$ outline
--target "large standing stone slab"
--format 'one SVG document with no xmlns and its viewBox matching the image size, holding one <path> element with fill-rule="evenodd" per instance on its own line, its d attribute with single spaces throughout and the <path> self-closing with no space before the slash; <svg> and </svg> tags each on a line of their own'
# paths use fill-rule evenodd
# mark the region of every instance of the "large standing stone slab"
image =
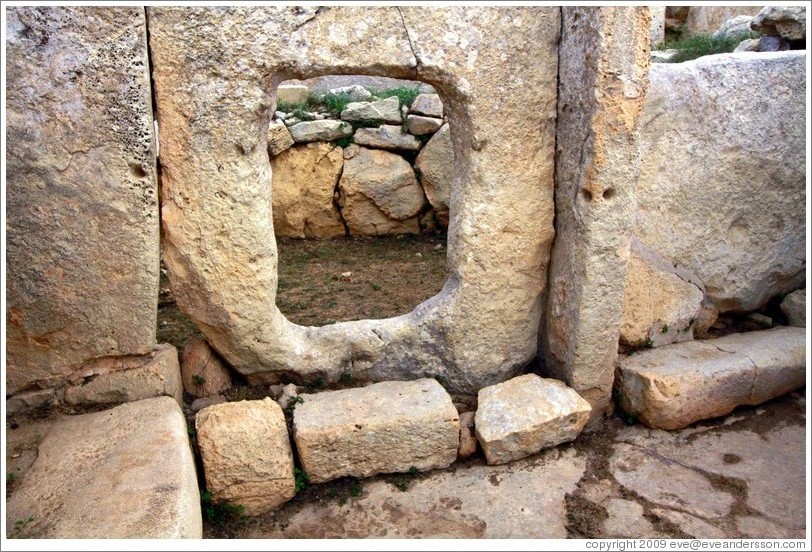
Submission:
<svg viewBox="0 0 812 552">
<path fill-rule="evenodd" d="M 13 394 L 35 382 L 51 380 L 56 384 L 86 361 L 105 356 L 145 354 L 155 347 L 159 265 L 159 231 L 154 139 L 144 9 L 136 7 L 10 7 L 6 13 L 6 133 L 7 218 L 6 391 Z"/>
<path fill-rule="evenodd" d="M 11 536 L 33 538 L 130 538 L 153 539 L 176 538 L 202 538 L 202 521 L 194 458 L 189 445 L 186 422 L 178 404 L 169 397 L 158 397 L 119 406 L 110 410 L 59 419 L 39 446 L 37 459 L 23 479 L 20 486 L 8 500 L 6 519 L 11 533 L 17 520 L 31 520 Z"/>
<path fill-rule="evenodd" d="M 304 380 L 338 381 L 342 374 L 379 381 L 441 376 L 452 391 L 470 393 L 514 375 L 535 356 L 550 247 L 553 239 L 553 175 L 560 10 L 556 7 L 336 7 L 332 8 L 267 6 L 229 9 L 149 7 L 151 55 L 162 141 L 162 213 L 165 259 L 176 300 L 229 364 L 252 380 L 274 383 L 293 374 Z M 298 326 L 288 321 L 276 307 L 277 255 L 270 213 L 271 179 L 265 137 L 272 105 L 268 92 L 278 81 L 338 71 L 425 81 L 443 93 L 450 124 L 458 135 L 448 240 L 448 282 L 441 292 L 404 317 L 333 324 L 317 328 Z"/>
<path fill-rule="evenodd" d="M 644 154 L 637 186 L 638 211 L 634 234 L 642 243 L 675 265 L 696 275 L 710 301 L 721 311 L 754 311 L 776 295 L 799 288 L 804 279 L 806 263 L 805 224 L 805 158 L 806 126 L 798 114 L 804 111 L 806 92 L 805 52 L 741 53 L 706 57 L 679 64 L 659 64 L 651 67 L 649 93 L 644 108 L 641 144 Z"/>
<path fill-rule="evenodd" d="M 431 378 L 407 382 L 384 382 L 361 388 L 299 395 L 304 402 L 296 407 L 293 418 L 295 442 L 303 468 L 313 483 L 319 483 L 345 476 L 367 477 L 380 473 L 408 472 L 412 467 L 422 471 L 447 467 L 456 460 L 459 442 L 459 417 L 449 395 L 437 381 Z"/>
<path fill-rule="evenodd" d="M 345 235 L 345 228 L 338 211 L 334 204 L 334 195 L 343 166 L 343 148 L 327 143 L 312 143 L 292 147 L 271 160 L 273 191 L 272 196 L 274 233 L 279 236 L 303 238 L 327 238 Z"/>
<path fill-rule="evenodd" d="M 227 502 L 233 505 L 242 505 L 246 515 L 260 515 L 276 508 L 295 496 L 295 483 L 293 471 L 293 458 L 284 415 L 279 405 L 269 398 L 258 401 L 244 401 L 218 404 L 205 408 L 198 413 L 195 421 L 198 443 L 202 457 L 207 488 L 214 502 Z"/>
<path fill-rule="evenodd" d="M 444 226 L 448 224 L 450 199 L 455 162 L 455 157 L 449 124 L 444 124 L 431 138 L 422 149 L 415 160 L 415 169 L 428 199 Z"/>
<path fill-rule="evenodd" d="M 546 314 L 539 345 L 551 376 L 564 381 L 591 403 L 593 422 L 609 409 L 617 350 L 632 229 L 635 213 L 635 186 L 639 165 L 638 127 L 648 82 L 648 44 L 650 13 L 646 7 L 600 8 L 565 7 L 561 9 L 564 20 L 559 58 L 561 62 L 558 107 L 556 179 L 556 241 L 551 260 Z"/>
<path fill-rule="evenodd" d="M 502 464 L 536 453 L 543 449 L 574 440 L 588 421 L 591 406 L 574 391 L 558 380 L 545 379 L 531 373 L 480 390 L 478 396 L 478 407 L 475 418 L 475 431 L 489 464 Z"/>
<path fill-rule="evenodd" d="M 805 328 L 784 327 L 765 331 L 731 335 L 713 340 L 681 343 L 641 352 L 622 358 L 619 366 L 618 395 L 622 409 L 651 427 L 665 429 L 678 429 L 699 420 L 727 414 L 739 405 L 753 405 L 781 395 L 805 384 Z"/>
</svg>

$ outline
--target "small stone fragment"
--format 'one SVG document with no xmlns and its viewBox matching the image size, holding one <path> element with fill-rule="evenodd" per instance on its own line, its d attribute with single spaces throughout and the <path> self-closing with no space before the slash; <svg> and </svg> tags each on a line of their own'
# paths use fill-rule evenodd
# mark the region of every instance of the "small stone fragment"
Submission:
<svg viewBox="0 0 812 552">
<path fill-rule="evenodd" d="M 356 131 L 354 138 L 355 143 L 363 146 L 367 146 L 375 148 L 414 151 L 420 150 L 421 146 L 420 141 L 410 134 L 404 132 L 401 126 L 387 125 L 383 125 L 376 128 L 361 128 Z"/>
<path fill-rule="evenodd" d="M 355 102 L 349 103 L 341 113 L 341 119 L 345 121 L 374 123 L 379 124 L 387 123 L 390 124 L 398 124 L 402 122 L 399 99 L 394 96 L 373 102 Z"/>
<path fill-rule="evenodd" d="M 406 131 L 413 135 L 421 136 L 435 133 L 443 124 L 443 120 L 440 118 L 434 118 L 409 114 L 406 119 Z"/>
<path fill-rule="evenodd" d="M 428 117 L 443 118 L 443 105 L 438 94 L 419 94 L 413 102 L 410 108 L 410 113 L 421 115 Z"/>
<path fill-rule="evenodd" d="M 462 459 L 472 456 L 476 452 L 477 446 L 477 442 L 474 430 L 475 412 L 467 412 L 459 414 L 460 422 L 460 442 L 458 452 L 458 457 Z"/>
<path fill-rule="evenodd" d="M 189 394 L 195 397 L 204 397 L 218 394 L 227 389 L 231 386 L 231 376 L 228 370 L 219 357 L 203 339 L 193 339 L 186 342 L 182 355 L 181 372 L 184 390 Z"/>
<path fill-rule="evenodd" d="M 806 293 L 805 289 L 801 289 L 792 292 L 786 296 L 780 305 L 781 311 L 787 316 L 790 326 L 802 327 L 806 327 L 806 306 L 805 301 Z"/>
<path fill-rule="evenodd" d="M 347 122 L 332 120 L 318 120 L 316 121 L 297 122 L 288 128 L 293 139 L 297 143 L 312 142 L 317 141 L 328 142 L 353 135 L 353 127 Z M 290 123 L 291 119 L 285 121 L 286 125 Z"/>
<path fill-rule="evenodd" d="M 271 156 L 275 156 L 293 145 L 294 141 L 283 121 L 270 121 L 267 138 L 268 142 L 268 149 Z"/>
</svg>

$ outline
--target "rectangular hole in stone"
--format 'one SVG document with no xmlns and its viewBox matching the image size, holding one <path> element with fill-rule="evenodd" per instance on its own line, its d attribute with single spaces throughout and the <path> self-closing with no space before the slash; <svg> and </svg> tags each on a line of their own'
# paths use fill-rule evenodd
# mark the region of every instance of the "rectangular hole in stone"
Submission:
<svg viewBox="0 0 812 552">
<path fill-rule="evenodd" d="M 339 321 L 386 318 L 406 313 L 441 290 L 446 280 L 446 231 L 448 226 L 450 185 L 454 162 L 448 120 L 436 91 L 425 83 L 380 77 L 335 75 L 300 81 L 285 81 L 277 88 L 277 107 L 269 126 L 268 149 L 273 175 L 273 217 L 279 255 L 277 305 L 292 323 L 317 327 Z"/>
</svg>

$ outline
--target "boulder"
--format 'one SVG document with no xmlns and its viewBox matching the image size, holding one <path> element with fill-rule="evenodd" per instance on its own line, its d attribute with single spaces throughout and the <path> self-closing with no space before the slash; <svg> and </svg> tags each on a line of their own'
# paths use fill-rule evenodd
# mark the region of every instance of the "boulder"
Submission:
<svg viewBox="0 0 812 552">
<path fill-rule="evenodd" d="M 442 118 L 444 113 L 443 104 L 438 94 L 426 94 L 424 93 L 417 96 L 410 107 L 409 112 L 413 114 L 436 118 Z"/>
<path fill-rule="evenodd" d="M 750 26 L 753 19 L 753 16 L 743 15 L 739 15 L 734 17 L 730 18 L 723 22 L 721 26 L 711 35 L 716 39 L 723 39 L 750 34 L 751 30 Z"/>
<path fill-rule="evenodd" d="M 770 52 L 787 51 L 791 49 L 790 42 L 778 36 L 764 35 L 760 37 L 758 51 L 763 52 Z"/>
<path fill-rule="evenodd" d="M 802 327 L 806 327 L 806 293 L 805 289 L 799 289 L 788 294 L 780 304 L 781 311 L 787 316 L 790 326 Z"/>
<path fill-rule="evenodd" d="M 183 388 L 177 350 L 170 344 L 159 344 L 151 354 L 143 357 L 126 357 L 117 361 L 114 366 L 104 367 L 109 369 L 103 369 L 98 365 L 91 365 L 74 375 L 74 380 L 78 379 L 81 383 L 69 386 L 64 391 L 64 399 L 67 404 L 76 405 L 88 405 L 111 404 L 136 401 L 165 395 L 174 398 L 179 405 L 183 405 Z"/>
<path fill-rule="evenodd" d="M 534 374 L 526 374 L 502 383 L 480 389 L 478 396 L 478 407 L 475 418 L 475 430 L 477 438 L 485 454 L 488 464 L 502 464 L 534 454 L 543 449 L 574 440 L 586 424 L 591 410 L 590 404 L 559 380 L 542 378 Z"/>
<path fill-rule="evenodd" d="M 274 233 L 280 236 L 302 238 L 327 238 L 345 235 L 345 229 L 339 213 L 334 204 L 334 194 L 344 164 L 342 148 L 329 143 L 310 143 L 292 147 L 271 160 L 273 190 L 272 195 Z"/>
<path fill-rule="evenodd" d="M 756 311 L 772 297 L 798 288 L 804 280 L 806 254 L 804 212 L 806 201 L 804 145 L 806 141 L 805 126 L 798 116 L 805 106 L 805 53 L 788 52 L 769 55 L 746 53 L 711 56 L 680 64 L 655 65 L 651 67 L 649 92 L 645 100 L 641 136 L 642 162 L 637 187 L 637 215 L 634 233 L 641 243 L 674 265 L 696 276 L 709 301 L 721 311 Z M 755 75 L 770 86 L 755 87 L 742 84 Z"/>
<path fill-rule="evenodd" d="M 402 126 L 386 125 L 375 128 L 361 128 L 356 131 L 354 141 L 357 144 L 375 148 L 414 151 L 420 150 L 422 143 L 413 136 L 404 132 Z"/>
<path fill-rule="evenodd" d="M 57 391 L 54 389 L 38 389 L 31 391 L 17 394 L 6 399 L 5 408 L 6 414 L 11 415 L 45 407 L 51 404 L 57 396 Z"/>
<path fill-rule="evenodd" d="M 406 118 L 406 131 L 412 135 L 421 136 L 435 133 L 443 124 L 443 120 L 439 118 L 426 117 L 418 115 L 408 115 Z"/>
<path fill-rule="evenodd" d="M 276 90 L 277 104 L 283 104 L 292 105 L 303 104 L 308 101 L 309 91 L 308 87 L 306 85 L 298 84 L 280 84 Z"/>
<path fill-rule="evenodd" d="M 760 38 L 749 38 L 741 41 L 738 46 L 734 49 L 734 53 L 743 52 L 756 52 L 760 51 Z"/>
<path fill-rule="evenodd" d="M 159 397 L 125 404 L 112 409 L 94 413 L 60 418 L 40 443 L 36 460 L 8 501 L 6 514 L 11 538 L 97 539 L 103 538 L 133 539 L 202 538 L 202 520 L 194 457 L 189 444 L 186 422 L 178 404 L 169 397 Z"/>
<path fill-rule="evenodd" d="M 365 102 L 372 99 L 372 93 L 368 91 L 365 87 L 356 84 L 353 85 L 338 87 L 328 90 L 325 95 L 346 95 L 351 102 Z"/>
<path fill-rule="evenodd" d="M 231 374 L 217 353 L 213 351 L 207 342 L 203 339 L 198 338 L 189 340 L 185 343 L 182 355 L 181 372 L 183 387 L 186 392 L 194 397 L 206 397 L 219 394 L 231 386 Z"/>
<path fill-rule="evenodd" d="M 796 41 L 804 41 L 806 37 L 806 8 L 801 6 L 766 6 L 757 13 L 750 23 L 750 28 L 764 35 L 773 36 L 779 36 L 785 40 Z"/>
<path fill-rule="evenodd" d="M 394 96 L 373 102 L 353 102 L 348 104 L 341 113 L 341 119 L 345 121 L 370 123 L 373 124 L 400 124 L 402 121 L 399 99 Z"/>
<path fill-rule="evenodd" d="M 226 398 L 221 395 L 213 395 L 215 396 L 202 397 L 194 400 L 190 407 L 193 412 L 197 412 L 207 407 L 227 402 Z"/>
<path fill-rule="evenodd" d="M 268 138 L 267 136 L 269 153 L 272 157 L 278 155 L 289 148 L 295 143 L 287 127 L 282 120 L 273 120 L 269 122 Z"/>
<path fill-rule="evenodd" d="M 710 34 L 717 30 L 725 21 L 736 16 L 744 15 L 749 16 L 755 16 L 761 8 L 761 6 L 691 6 L 685 19 L 685 23 L 683 29 L 684 36 L 692 36 L 698 34 Z"/>
<path fill-rule="evenodd" d="M 702 309 L 703 291 L 696 283 L 691 282 L 690 275 L 683 273 L 665 261 L 638 247 L 633 243 L 628 265 L 622 317 L 620 339 L 622 343 L 634 346 L 656 346 L 693 339 L 693 327 Z"/>
<path fill-rule="evenodd" d="M 786 327 L 769 330 L 730 335 L 718 339 L 680 343 L 621 357 L 617 384 L 617 396 L 624 411 L 651 427 L 670 430 L 682 428 L 699 420 L 725 415 L 739 405 L 755 405 L 805 385 L 806 359 L 805 329 Z"/>
<path fill-rule="evenodd" d="M 421 379 L 402 383 L 397 381 L 377 383 L 366 387 L 300 395 L 303 402 L 297 405 L 293 415 L 294 438 L 303 469 L 312 483 L 320 483 L 345 476 L 366 477 L 381 473 L 409 472 L 414 469 L 423 471 L 448 467 L 456 459 L 459 443 L 459 417 L 449 395 L 437 381 L 432 379 Z"/>
<path fill-rule="evenodd" d="M 460 425 L 460 438 L 458 450 L 458 457 L 462 459 L 467 458 L 475 454 L 477 447 L 477 441 L 474 428 L 475 420 L 475 412 L 466 412 L 459 415 Z"/>
<path fill-rule="evenodd" d="M 95 7 L 14 7 L 6 11 L 5 37 L 6 111 L 5 191 L 7 284 L 4 302 L 6 326 L 6 393 L 13 394 L 47 380 L 47 388 L 65 383 L 65 377 L 89 360 L 105 357 L 148 354 L 155 347 L 160 244 L 156 150 L 144 8 L 138 7 L 99 9 Z"/>
<path fill-rule="evenodd" d="M 296 143 L 317 142 L 315 141 L 328 142 L 353 135 L 353 127 L 347 122 L 326 119 L 324 120 L 308 121 L 292 123 L 288 128 L 293 139 Z M 288 119 L 284 121 L 286 125 L 292 121 Z"/>
<path fill-rule="evenodd" d="M 355 154 L 344 162 L 344 169 L 339 182 L 339 204 L 345 221 L 352 235 L 380 235 L 392 233 L 419 233 L 417 216 L 423 207 L 424 199 L 423 192 L 409 163 L 397 154 L 364 148 L 354 148 Z"/>
<path fill-rule="evenodd" d="M 233 402 L 214 405 L 203 409 L 196 415 L 195 426 L 205 475 L 206 487 L 215 503 L 223 502 L 243 506 L 245 514 L 251 516 L 261 515 L 277 508 L 295 496 L 295 487 L 293 457 L 284 415 L 280 407 L 270 397 L 260 400 Z"/>
<path fill-rule="evenodd" d="M 415 161 L 415 169 L 429 202 L 438 214 L 438 218 L 444 219 L 447 225 L 452 181 L 455 164 L 455 157 L 449 124 L 445 124 L 433 135 L 420 152 Z"/>
</svg>

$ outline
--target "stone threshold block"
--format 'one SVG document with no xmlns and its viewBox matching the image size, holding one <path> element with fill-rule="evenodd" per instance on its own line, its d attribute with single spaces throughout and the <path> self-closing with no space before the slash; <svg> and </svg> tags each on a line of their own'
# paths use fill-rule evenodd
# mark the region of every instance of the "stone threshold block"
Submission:
<svg viewBox="0 0 812 552">
<path fill-rule="evenodd" d="M 502 383 L 480 389 L 478 396 L 478 408 L 475 418 L 475 430 L 477 438 L 485 454 L 488 464 L 504 464 L 537 453 L 543 449 L 574 440 L 588 421 L 592 406 L 577 393 L 558 380 L 542 378 L 534 374 L 526 374 Z"/>
<path fill-rule="evenodd" d="M 9 538 L 147 538 L 154 539 L 177 538 L 202 538 L 202 524 L 199 493 L 194 458 L 189 445 L 186 423 L 179 405 L 171 397 L 157 397 L 118 406 L 112 409 L 90 414 L 66 417 L 58 420 L 40 444 L 37 459 L 21 481 L 19 487 L 8 500 L 6 517 Z"/>
<path fill-rule="evenodd" d="M 204 408 L 197 415 L 195 423 L 198 443 L 202 457 L 207 489 L 211 492 L 214 502 L 227 502 L 233 505 L 243 505 L 245 515 L 255 516 L 266 513 L 285 503 L 295 495 L 295 487 L 293 458 L 284 414 L 278 404 L 268 397 L 262 400 L 244 401 L 218 404 Z"/>
<path fill-rule="evenodd" d="M 784 394 L 805 385 L 805 328 L 783 327 L 770 330 L 731 335 L 712 340 L 687 342 L 640 352 L 621 358 L 619 365 L 619 376 L 616 384 L 620 405 L 626 413 L 637 418 L 650 427 L 669 430 L 682 428 L 699 420 L 725 415 L 739 405 L 755 405 Z"/>
<path fill-rule="evenodd" d="M 459 417 L 450 396 L 435 379 L 420 379 L 415 381 L 390 381 L 359 388 L 300 395 L 303 403 L 297 405 L 293 415 L 294 439 L 304 471 L 308 474 L 311 483 L 320 483 L 345 476 L 367 477 L 382 473 L 408 472 L 412 467 L 422 471 L 447 467 L 456 460 L 459 442 Z"/>
</svg>

